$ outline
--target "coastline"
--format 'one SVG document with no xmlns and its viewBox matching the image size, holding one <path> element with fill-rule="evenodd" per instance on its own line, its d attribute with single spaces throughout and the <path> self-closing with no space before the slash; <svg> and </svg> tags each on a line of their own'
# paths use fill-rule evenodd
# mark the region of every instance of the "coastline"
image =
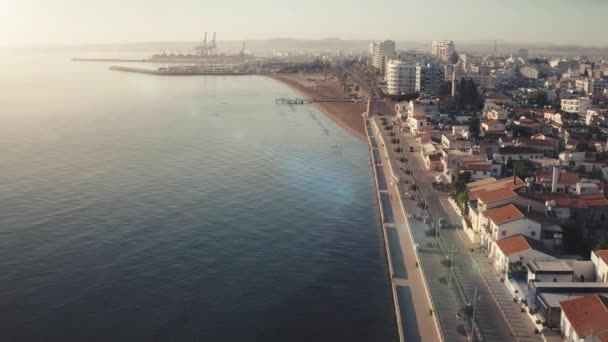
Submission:
<svg viewBox="0 0 608 342">
<path fill-rule="evenodd" d="M 367 110 L 365 102 L 356 103 L 354 102 L 314 102 L 314 106 L 332 120 L 347 130 L 360 139 L 367 140 L 364 121 L 361 115 Z M 320 78 L 318 74 L 272 74 L 267 76 L 286 85 L 301 95 L 307 98 L 329 98 L 344 97 L 348 95 L 340 88 L 334 84 L 325 83 L 322 85 L 315 84 L 311 86 L 306 86 L 301 82 L 306 82 L 306 79 L 313 77 Z"/>
</svg>

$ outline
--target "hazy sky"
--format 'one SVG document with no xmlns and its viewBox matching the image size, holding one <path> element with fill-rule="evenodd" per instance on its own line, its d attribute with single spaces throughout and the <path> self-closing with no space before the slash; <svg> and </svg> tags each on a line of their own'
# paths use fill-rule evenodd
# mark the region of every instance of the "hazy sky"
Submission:
<svg viewBox="0 0 608 342">
<path fill-rule="evenodd" d="M 218 31 L 218 40 L 232 40 L 286 37 L 302 38 L 385 39 L 420 41 L 435 39 L 452 39 L 456 41 L 492 40 L 496 39 L 514 42 L 548 42 L 589 45 L 608 45 L 607 22 L 608 0 L 379 0 L 163 0 L 0 0 L 0 45 L 40 45 L 132 42 L 165 40 L 188 41 L 200 40 L 204 31 Z"/>
</svg>

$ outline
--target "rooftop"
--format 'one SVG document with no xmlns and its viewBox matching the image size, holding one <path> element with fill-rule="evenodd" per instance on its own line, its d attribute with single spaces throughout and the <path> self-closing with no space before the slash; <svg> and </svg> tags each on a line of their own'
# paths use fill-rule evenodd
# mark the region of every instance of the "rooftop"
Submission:
<svg viewBox="0 0 608 342">
<path fill-rule="evenodd" d="M 546 251 L 547 250 L 543 243 L 537 240 L 529 238 L 525 236 L 521 235 L 512 236 L 494 241 L 505 256 L 509 256 L 516 253 L 532 249 L 548 254 Z"/>
<path fill-rule="evenodd" d="M 526 266 L 534 273 L 573 273 L 574 271 L 570 264 L 562 260 L 557 261 L 529 261 Z"/>
<path fill-rule="evenodd" d="M 560 302 L 563 314 L 567 317 L 580 339 L 590 335 L 592 336 L 608 331 L 608 298 L 595 294 L 588 296 Z M 599 341 L 608 341 L 603 339 Z"/>
<path fill-rule="evenodd" d="M 512 204 L 508 204 L 506 205 L 490 209 L 483 212 L 485 216 L 489 217 L 494 224 L 499 225 L 525 217 L 525 216 L 517 207 Z"/>
<path fill-rule="evenodd" d="M 503 187 L 504 188 L 499 188 L 494 190 L 484 191 L 478 194 L 477 198 L 484 203 L 489 203 L 508 199 L 517 197 L 517 195 L 511 188 L 507 188 Z"/>
</svg>

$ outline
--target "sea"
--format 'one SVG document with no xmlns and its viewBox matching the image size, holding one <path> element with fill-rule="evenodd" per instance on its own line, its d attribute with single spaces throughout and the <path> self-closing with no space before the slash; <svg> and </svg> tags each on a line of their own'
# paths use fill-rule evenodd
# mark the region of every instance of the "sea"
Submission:
<svg viewBox="0 0 608 342">
<path fill-rule="evenodd" d="M 298 96 L 283 84 L 263 76 L 158 76 L 110 71 L 108 67 L 119 63 L 70 62 L 71 52 L 34 50 L 3 53 L 0 59 L 0 341 L 397 341 L 394 313 L 367 143 L 351 135 L 310 105 L 275 105 L 274 98 Z"/>
</svg>

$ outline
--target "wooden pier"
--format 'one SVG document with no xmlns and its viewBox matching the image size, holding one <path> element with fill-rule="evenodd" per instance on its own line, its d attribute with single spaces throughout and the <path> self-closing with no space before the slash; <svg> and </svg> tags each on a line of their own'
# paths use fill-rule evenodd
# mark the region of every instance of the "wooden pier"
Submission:
<svg viewBox="0 0 608 342">
<path fill-rule="evenodd" d="M 313 100 L 308 99 L 294 98 L 296 99 L 283 98 L 279 98 L 275 100 L 276 105 L 277 104 L 289 104 L 291 105 L 310 104 L 314 102 Z"/>
</svg>

